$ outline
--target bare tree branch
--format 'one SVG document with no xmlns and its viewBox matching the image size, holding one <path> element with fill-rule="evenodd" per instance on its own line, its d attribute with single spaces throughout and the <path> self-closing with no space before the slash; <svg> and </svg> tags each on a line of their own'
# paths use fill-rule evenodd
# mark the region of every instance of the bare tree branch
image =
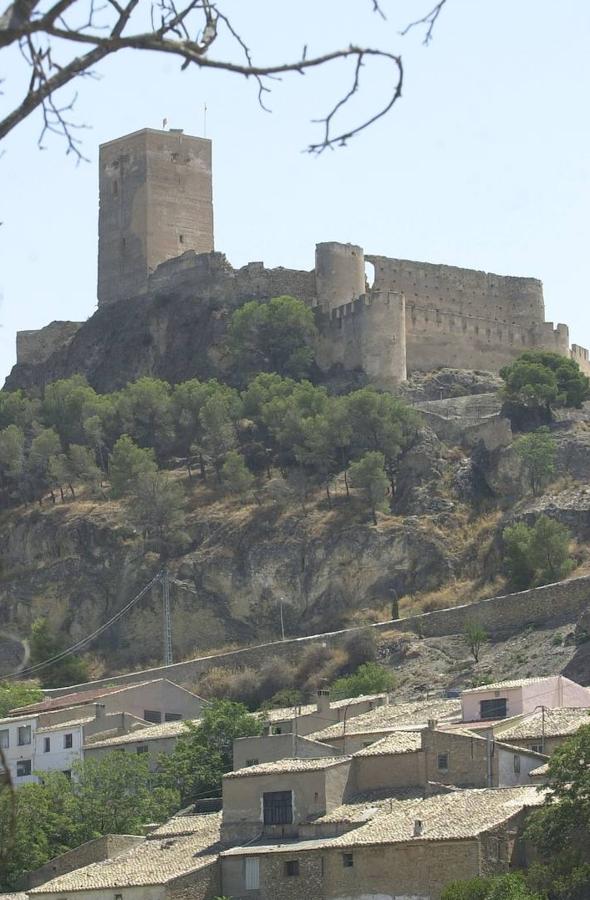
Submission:
<svg viewBox="0 0 590 900">
<path fill-rule="evenodd" d="M 346 144 L 350 139 L 388 113 L 401 95 L 403 72 L 401 57 L 386 50 L 355 45 L 312 56 L 305 45 L 299 58 L 276 64 L 256 64 L 247 42 L 221 7 L 222 0 L 103 0 L 50 0 L 47 9 L 40 8 L 44 0 L 15 0 L 0 17 L 0 50 L 17 43 L 29 72 L 23 97 L 0 122 L 0 141 L 37 109 L 41 111 L 43 123 L 39 145 L 47 133 L 58 133 L 65 139 L 68 151 L 81 158 L 80 142 L 73 133 L 77 127 L 71 116 L 76 97 L 61 104 L 55 100 L 55 93 L 79 78 L 93 74 L 94 67 L 110 55 L 129 49 L 170 54 L 181 59 L 181 66 L 224 71 L 256 81 L 260 106 L 273 80 L 290 73 L 305 75 L 308 71 L 340 61 L 350 61 L 352 72 L 350 87 L 325 117 L 313 121 L 322 126 L 322 138 L 307 149 L 314 153 Z M 336 121 L 343 109 L 361 89 L 361 77 L 364 67 L 379 61 L 392 66 L 391 90 L 380 109 L 348 128 L 339 129 Z M 238 57 L 217 58 L 212 52 L 218 37 L 224 32 L 238 53 Z M 446 0 L 442 0 L 429 14 L 406 29 L 422 23 L 428 25 L 427 40 Z M 131 31 L 133 24 L 151 20 L 151 30 Z M 370 0 L 373 12 L 385 19 L 379 0 Z M 80 54 L 74 50 L 77 44 L 86 49 Z"/>
<path fill-rule="evenodd" d="M 423 25 L 428 26 L 423 41 L 424 45 L 428 45 L 431 41 L 435 24 L 447 0 L 440 0 L 430 11 L 430 12 L 421 18 L 408 24 L 400 33 L 403 37 L 411 30 L 416 27 Z"/>
</svg>

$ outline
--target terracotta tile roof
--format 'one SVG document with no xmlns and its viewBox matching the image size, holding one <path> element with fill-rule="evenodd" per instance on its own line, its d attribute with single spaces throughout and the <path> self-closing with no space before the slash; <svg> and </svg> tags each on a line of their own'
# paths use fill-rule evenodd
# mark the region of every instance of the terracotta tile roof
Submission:
<svg viewBox="0 0 590 900">
<path fill-rule="evenodd" d="M 546 708 L 544 714 L 539 710 L 527 716 L 508 728 L 499 730 L 497 735 L 501 740 L 511 742 L 526 739 L 542 738 L 543 729 L 546 736 L 556 737 L 574 734 L 584 725 L 590 725 L 590 708 L 582 708 L 562 707 L 564 708 Z"/>
<path fill-rule="evenodd" d="M 176 737 L 182 734 L 186 731 L 186 722 L 191 721 L 195 723 L 200 720 L 196 719 L 194 720 L 180 720 L 152 725 L 144 728 L 138 728 L 131 732 L 104 739 L 100 739 L 100 734 L 97 740 L 87 739 L 83 749 L 91 749 L 105 747 L 114 747 L 130 743 L 144 742 L 161 739 Z"/>
<path fill-rule="evenodd" d="M 345 756 L 335 757 L 307 758 L 289 758 L 247 767 L 225 774 L 224 779 L 241 778 L 260 775 L 319 771 L 350 761 L 351 757 Z"/>
<path fill-rule="evenodd" d="M 150 840 L 174 836 L 189 835 L 202 832 L 203 826 L 203 815 L 194 814 L 190 815 L 176 815 L 150 833 L 148 839 Z"/>
<path fill-rule="evenodd" d="M 554 680 L 558 677 L 563 676 L 541 676 L 535 677 L 509 680 L 483 685 L 474 688 L 466 689 L 461 693 L 470 695 L 476 693 L 483 693 L 492 690 L 512 689 Z"/>
<path fill-rule="evenodd" d="M 101 697 L 164 680 L 162 679 L 153 679 L 155 680 L 131 684 L 103 687 L 87 691 L 80 691 L 55 697 L 47 697 L 43 700 L 33 704 L 11 710 L 9 715 L 27 715 L 84 705 L 98 701 Z"/>
<path fill-rule="evenodd" d="M 36 733 L 39 734 L 49 733 L 58 731 L 65 730 L 93 722 L 96 718 L 93 716 L 86 716 L 86 717 L 74 719 L 63 722 L 41 727 L 36 729 Z"/>
<path fill-rule="evenodd" d="M 380 733 L 391 731 L 416 729 L 417 726 L 425 726 L 430 718 L 439 721 L 459 721 L 461 714 L 461 702 L 457 699 L 444 699 L 440 699 L 412 701 L 404 703 L 379 706 L 346 722 L 346 735 Z M 344 731 L 343 723 L 339 722 L 307 736 L 313 740 L 324 741 L 343 737 Z"/>
<path fill-rule="evenodd" d="M 193 817 L 199 820 L 190 833 L 176 836 L 159 837 L 153 834 L 140 844 L 116 857 L 86 866 L 58 877 L 32 890 L 29 895 L 67 893 L 86 890 L 117 889 L 123 887 L 166 884 L 174 879 L 199 869 L 216 859 L 219 849 L 218 845 L 221 817 L 219 813 Z"/>
<path fill-rule="evenodd" d="M 529 771 L 529 776 L 536 777 L 542 777 L 548 774 L 549 766 L 548 762 L 536 768 Z"/>
<path fill-rule="evenodd" d="M 308 716 L 317 713 L 317 703 L 295 706 L 266 710 L 259 713 L 260 717 L 265 721 L 273 723 L 291 719 L 295 717 Z M 341 709 L 347 706 L 353 707 L 362 703 L 373 701 L 385 700 L 387 694 L 383 693 L 378 694 L 364 695 L 352 698 L 347 698 L 330 702 L 330 709 Z"/>
<path fill-rule="evenodd" d="M 422 799 L 389 800 L 380 812 L 359 827 L 337 837 L 272 844 L 251 845 L 225 851 L 224 856 L 249 855 L 268 853 L 334 849 L 354 849 L 362 846 L 470 839 L 498 826 L 526 808 L 537 807 L 543 803 L 545 792 L 539 791 L 536 785 L 506 788 L 459 790 Z M 415 823 L 418 819 L 422 824 L 422 832 L 415 836 Z"/>
<path fill-rule="evenodd" d="M 389 755 L 400 754 L 415 752 L 421 749 L 421 732 L 417 731 L 401 731 L 394 732 L 370 745 L 354 754 L 357 757 Z"/>
</svg>

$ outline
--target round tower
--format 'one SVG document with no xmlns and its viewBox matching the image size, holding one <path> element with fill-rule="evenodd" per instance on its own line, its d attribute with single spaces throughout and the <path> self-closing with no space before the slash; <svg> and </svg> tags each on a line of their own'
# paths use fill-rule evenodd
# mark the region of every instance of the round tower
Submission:
<svg viewBox="0 0 590 900">
<path fill-rule="evenodd" d="M 318 305 L 326 312 L 351 301 L 365 294 L 365 271 L 364 252 L 362 248 L 356 245 L 333 242 L 325 242 L 316 245 L 316 259 L 315 270 Z"/>
</svg>

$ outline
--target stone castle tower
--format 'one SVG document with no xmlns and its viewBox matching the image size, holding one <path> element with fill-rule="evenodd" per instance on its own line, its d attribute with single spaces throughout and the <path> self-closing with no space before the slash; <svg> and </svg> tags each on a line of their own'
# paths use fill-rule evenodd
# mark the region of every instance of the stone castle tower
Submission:
<svg viewBox="0 0 590 900">
<path fill-rule="evenodd" d="M 186 135 L 180 130 L 163 131 L 151 129 L 143 129 L 101 145 L 99 159 L 99 215 L 98 304 L 102 306 L 143 293 L 147 290 L 149 276 L 159 264 L 190 250 L 200 253 L 208 253 L 214 250 L 212 190 L 211 140 Z"/>
</svg>

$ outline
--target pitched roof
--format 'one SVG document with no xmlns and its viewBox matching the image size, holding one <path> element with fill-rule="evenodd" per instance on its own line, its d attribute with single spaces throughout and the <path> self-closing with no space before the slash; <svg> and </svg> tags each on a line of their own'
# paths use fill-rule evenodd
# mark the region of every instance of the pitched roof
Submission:
<svg viewBox="0 0 590 900">
<path fill-rule="evenodd" d="M 217 858 L 221 817 L 219 813 L 190 817 L 196 820 L 192 831 L 171 836 L 160 836 L 155 832 L 139 845 L 116 857 L 98 862 L 60 876 L 32 890 L 29 895 L 52 893 L 66 893 L 78 891 L 165 884 L 174 879 L 199 869 Z M 157 830 L 162 832 L 166 825 Z"/>
<path fill-rule="evenodd" d="M 548 708 L 544 710 L 544 714 L 539 710 L 526 716 L 508 728 L 498 731 L 498 736 L 501 740 L 511 742 L 526 739 L 541 738 L 544 731 L 545 736 L 554 737 L 570 735 L 575 733 L 584 725 L 590 725 L 590 708 L 581 708 L 564 707 L 560 708 Z"/>
<path fill-rule="evenodd" d="M 196 719 L 194 720 L 179 720 L 157 724 L 143 728 L 138 728 L 129 733 L 118 735 L 108 738 L 101 739 L 99 734 L 97 740 L 92 740 L 92 737 L 88 738 L 84 745 L 84 749 L 90 749 L 106 747 L 114 747 L 125 744 L 134 743 L 144 743 L 148 741 L 176 737 L 186 732 L 186 721 L 198 722 L 200 720 Z"/>
<path fill-rule="evenodd" d="M 319 771 L 350 761 L 351 757 L 347 756 L 339 756 L 335 757 L 307 758 L 289 758 L 246 767 L 226 774 L 223 779 L 234 779 L 260 775 L 293 773 L 311 771 Z"/>
<path fill-rule="evenodd" d="M 311 715 L 317 712 L 317 703 L 264 710 L 259 714 L 265 721 L 273 723 L 298 717 Z M 340 709 L 348 706 L 353 707 L 363 703 L 372 701 L 383 700 L 387 697 L 387 693 L 377 693 L 379 694 L 363 695 L 352 698 L 347 698 L 330 702 L 330 709 Z"/>
<path fill-rule="evenodd" d="M 552 675 L 509 680 L 482 685 L 477 687 L 463 690 L 463 694 L 485 693 L 492 690 L 512 689 L 534 684 L 550 681 L 563 676 L 556 676 Z"/>
<path fill-rule="evenodd" d="M 395 731 L 354 754 L 357 757 L 389 755 L 409 753 L 417 751 L 421 749 L 421 732 L 417 731 Z"/>
<path fill-rule="evenodd" d="M 279 844 L 251 845 L 224 851 L 223 856 L 246 854 L 253 855 L 265 853 L 336 849 L 353 849 L 363 846 L 434 841 L 448 841 L 474 838 L 508 820 L 526 808 L 540 806 L 544 800 L 544 793 L 532 785 L 506 788 L 461 790 L 437 795 L 424 799 L 390 800 L 384 806 L 381 812 L 356 828 L 336 837 Z M 422 824 L 421 834 L 414 836 L 415 823 L 418 819 Z"/>
<path fill-rule="evenodd" d="M 536 768 L 529 771 L 529 776 L 534 777 L 542 777 L 548 774 L 549 766 L 548 762 L 541 765 Z"/>
<path fill-rule="evenodd" d="M 95 721 L 95 716 L 88 716 L 84 717 L 81 717 L 41 727 L 36 729 L 36 733 L 39 734 L 49 733 L 77 727 Z"/>
<path fill-rule="evenodd" d="M 138 683 L 97 688 L 93 690 L 75 692 L 54 697 L 47 697 L 41 701 L 11 710 L 8 715 L 13 716 L 27 715 L 84 705 L 97 701 L 102 697 L 148 684 L 152 684 L 163 679 L 153 679 L 155 680 Z"/>
<path fill-rule="evenodd" d="M 422 700 L 380 706 L 346 722 L 346 735 L 380 733 L 397 730 L 415 730 L 417 726 L 425 726 L 430 718 L 439 721 L 460 720 L 461 704 L 459 699 L 440 699 Z M 311 739 L 321 741 L 344 737 L 344 722 L 339 722 L 307 736 Z"/>
</svg>

